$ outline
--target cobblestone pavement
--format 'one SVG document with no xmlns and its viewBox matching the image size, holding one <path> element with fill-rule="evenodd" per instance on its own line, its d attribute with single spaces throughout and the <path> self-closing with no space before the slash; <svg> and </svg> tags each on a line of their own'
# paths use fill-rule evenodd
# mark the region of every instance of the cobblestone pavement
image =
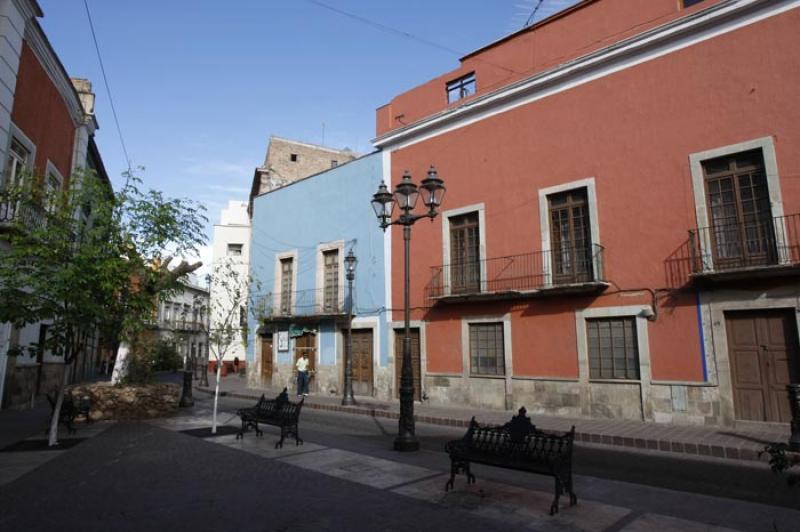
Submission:
<svg viewBox="0 0 800 532">
<path fill-rule="evenodd" d="M 534 530 L 639 531 L 660 530 L 721 532 L 727 530 L 796 530 L 800 511 L 755 503 L 576 475 L 579 504 L 570 508 L 564 501 L 558 517 L 546 515 L 553 495 L 551 479 L 492 468 L 474 468 L 479 482 L 469 487 L 459 478 L 455 490 L 445 494 L 443 487 L 449 465 L 440 443 L 463 429 L 420 424 L 417 429 L 424 441 L 421 453 L 399 454 L 389 450 L 395 423 L 386 419 L 372 419 L 325 412 L 305 413 L 300 426 L 306 443 L 301 447 L 288 442 L 283 449 L 275 450 L 276 430 L 269 426 L 261 439 L 250 433 L 238 442 L 233 434 L 201 439 L 178 431 L 210 426 L 210 401 L 199 398 L 195 407 L 174 417 L 144 422 L 127 422 L 80 427 L 76 436 L 89 438 L 67 451 L 56 451 L 53 458 L 32 467 L 0 487 L 0 527 L 1 531 L 72 530 L 248 530 Z M 219 420 L 231 427 L 238 425 L 231 412 L 242 401 L 224 400 Z M 24 452 L 6 453 L 19 463 L 26 461 Z"/>
</svg>

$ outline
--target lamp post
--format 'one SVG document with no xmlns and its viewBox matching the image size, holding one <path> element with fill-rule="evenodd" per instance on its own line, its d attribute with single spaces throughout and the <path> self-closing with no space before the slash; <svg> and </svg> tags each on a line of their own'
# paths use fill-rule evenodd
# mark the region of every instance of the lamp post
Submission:
<svg viewBox="0 0 800 532">
<path fill-rule="evenodd" d="M 398 451 L 415 451 L 419 449 L 419 442 L 415 436 L 414 405 L 414 390 L 411 354 L 410 319 L 409 298 L 410 286 L 409 279 L 411 226 L 419 219 L 436 217 L 446 190 L 433 165 L 418 187 L 407 170 L 399 182 L 393 194 L 389 192 L 385 183 L 381 183 L 371 202 L 380 226 L 384 231 L 391 225 L 403 225 L 404 248 L 404 331 L 400 389 L 400 412 L 398 434 L 394 442 L 394 449 Z M 421 191 L 424 205 L 429 209 L 423 214 L 412 214 Z M 396 220 L 391 220 L 396 203 L 401 211 Z"/>
<path fill-rule="evenodd" d="M 347 304 L 348 322 L 345 352 L 345 371 L 344 388 L 342 401 L 342 405 L 355 405 L 355 400 L 353 394 L 352 379 L 353 373 L 352 346 L 352 342 L 353 294 L 353 283 L 357 259 L 351 249 L 344 260 L 345 266 L 346 278 L 348 282 L 348 300 Z"/>
</svg>

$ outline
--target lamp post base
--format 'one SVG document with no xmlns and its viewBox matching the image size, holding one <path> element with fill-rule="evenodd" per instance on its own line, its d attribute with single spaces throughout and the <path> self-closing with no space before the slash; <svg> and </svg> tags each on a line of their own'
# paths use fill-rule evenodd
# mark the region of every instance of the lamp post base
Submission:
<svg viewBox="0 0 800 532">
<path fill-rule="evenodd" d="M 343 397 L 341 404 L 344 406 L 352 406 L 356 405 L 356 402 L 352 396 L 347 396 L 347 395 Z"/>
<path fill-rule="evenodd" d="M 394 450 L 401 452 L 414 452 L 419 450 L 420 444 L 418 440 L 413 436 L 398 436 L 394 442 Z"/>
</svg>

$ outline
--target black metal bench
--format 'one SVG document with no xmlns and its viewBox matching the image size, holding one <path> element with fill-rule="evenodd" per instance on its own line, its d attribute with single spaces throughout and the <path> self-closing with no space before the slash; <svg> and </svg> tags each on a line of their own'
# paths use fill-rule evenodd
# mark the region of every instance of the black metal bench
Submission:
<svg viewBox="0 0 800 532">
<path fill-rule="evenodd" d="M 453 487 L 456 474 L 465 473 L 468 483 L 475 483 L 475 477 L 470 470 L 471 462 L 552 476 L 555 480 L 555 497 L 550 509 L 550 516 L 559 511 L 559 500 L 562 493 L 569 493 L 571 506 L 577 503 L 577 498 L 573 491 L 572 480 L 572 453 L 575 430 L 574 425 L 569 432 L 558 434 L 537 430 L 526 414 L 524 406 L 506 425 L 480 425 L 473 417 L 466 433 L 463 438 L 449 442 L 444 446 L 451 459 L 451 475 L 445 486 L 446 491 Z"/>
<path fill-rule="evenodd" d="M 304 398 L 298 403 L 291 403 L 288 398 L 287 387 L 274 399 L 266 399 L 263 394 L 255 406 L 237 410 L 237 414 L 241 419 L 242 426 L 235 439 L 242 438 L 249 428 L 253 428 L 259 437 L 264 433 L 258 427 L 259 423 L 280 427 L 281 431 L 280 440 L 275 444 L 275 448 L 282 448 L 284 439 L 288 436 L 294 436 L 296 445 L 302 445 L 303 441 L 298 432 L 299 416 L 304 402 Z"/>
</svg>

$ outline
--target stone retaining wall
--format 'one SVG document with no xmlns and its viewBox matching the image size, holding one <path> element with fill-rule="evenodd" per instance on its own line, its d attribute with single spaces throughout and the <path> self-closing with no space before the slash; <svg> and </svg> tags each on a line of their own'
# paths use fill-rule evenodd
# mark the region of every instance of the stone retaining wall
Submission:
<svg viewBox="0 0 800 532">
<path fill-rule="evenodd" d="M 90 416 L 93 421 L 108 419 L 136 419 L 160 417 L 177 409 L 180 395 L 180 387 L 175 384 L 159 384 L 128 386 L 114 386 L 106 382 L 68 387 L 68 393 L 72 394 L 75 401 L 80 397 L 90 396 L 91 406 Z"/>
</svg>

